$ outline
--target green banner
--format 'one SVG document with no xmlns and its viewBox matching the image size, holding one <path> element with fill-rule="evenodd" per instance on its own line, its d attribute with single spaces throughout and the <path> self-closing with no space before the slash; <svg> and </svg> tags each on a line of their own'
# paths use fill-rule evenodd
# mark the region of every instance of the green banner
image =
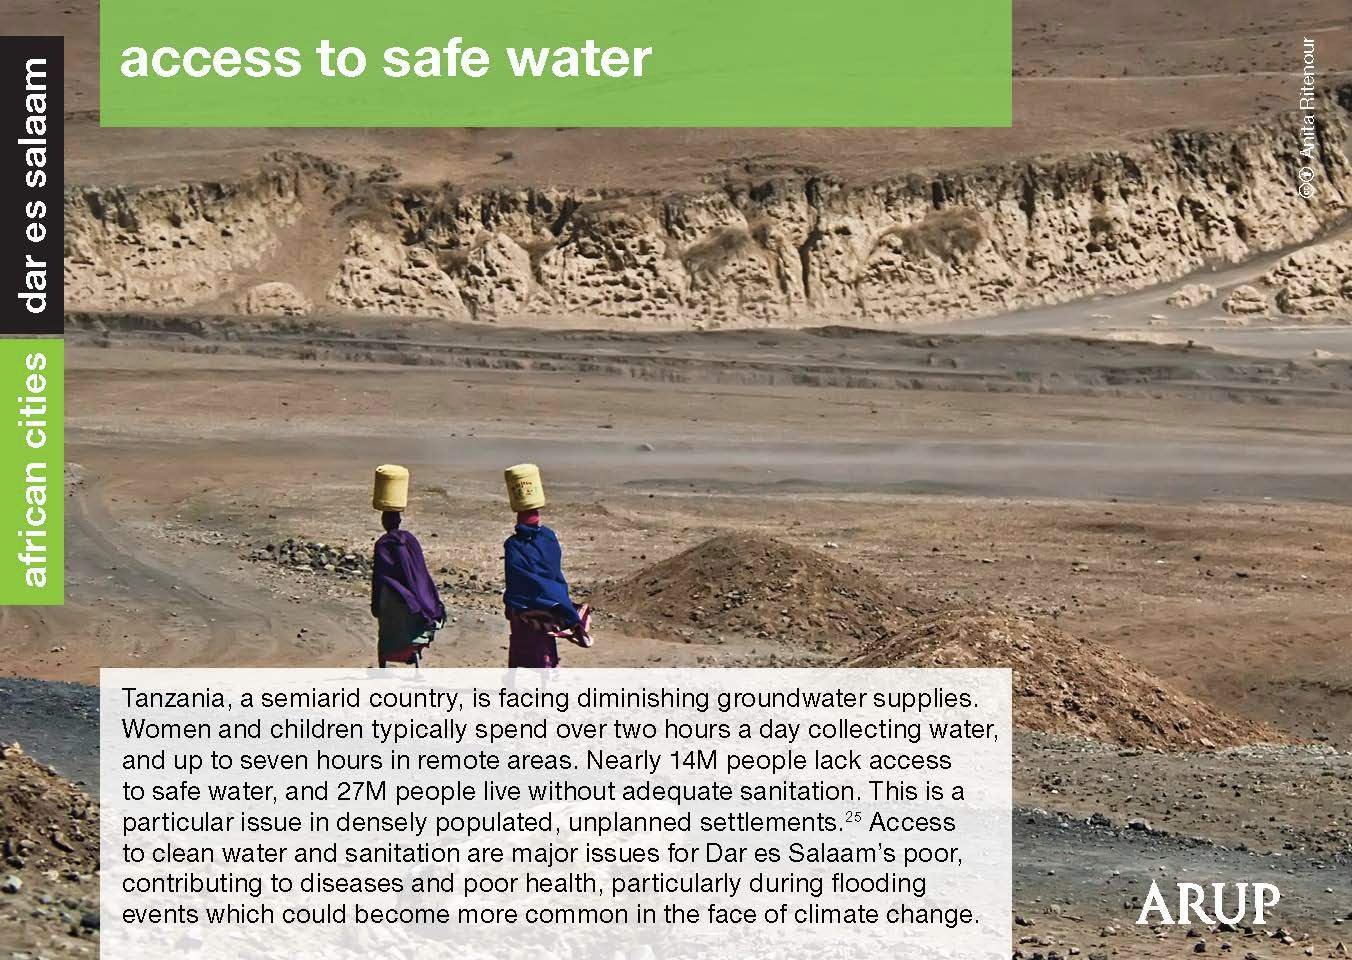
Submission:
<svg viewBox="0 0 1352 960">
<path fill-rule="evenodd" d="M 101 0 L 101 115 L 104 126 L 247 126 L 400 127 L 416 126 L 841 127 L 1009 126 L 1011 119 L 1011 0 L 949 0 L 943 3 L 908 3 L 895 0 L 836 0 L 828 4 L 756 0 L 685 0 L 679 3 L 644 3 L 633 0 L 516 0 L 509 4 L 414 0 L 383 4 L 345 0 L 232 0 L 228 4 L 177 0 Z"/>
<path fill-rule="evenodd" d="M 9 537 L 9 547 L 0 551 L 0 605 L 61 605 L 64 600 L 64 343 L 58 339 L 16 339 L 0 338 L 0 375 L 8 402 L 14 402 L 14 414 L 0 444 L 0 515 L 8 526 L 0 526 L 0 536 Z"/>
</svg>

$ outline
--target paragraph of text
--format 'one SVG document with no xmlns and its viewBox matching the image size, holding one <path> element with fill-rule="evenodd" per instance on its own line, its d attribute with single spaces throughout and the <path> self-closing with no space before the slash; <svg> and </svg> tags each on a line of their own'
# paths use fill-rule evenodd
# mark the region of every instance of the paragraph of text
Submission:
<svg viewBox="0 0 1352 960">
<path fill-rule="evenodd" d="M 156 955 L 207 957 L 409 956 L 423 947 L 454 957 L 872 957 L 890 954 L 1003 958 L 1010 942 L 1010 676 L 1004 670 L 584 670 L 564 671 L 148 670 L 102 672 L 102 951 L 113 960 Z"/>
</svg>

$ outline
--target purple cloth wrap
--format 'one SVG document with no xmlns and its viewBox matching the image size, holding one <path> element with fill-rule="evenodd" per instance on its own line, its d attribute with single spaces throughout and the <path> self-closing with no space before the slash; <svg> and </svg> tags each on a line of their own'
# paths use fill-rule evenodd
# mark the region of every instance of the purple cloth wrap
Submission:
<svg viewBox="0 0 1352 960">
<path fill-rule="evenodd" d="M 413 616 L 422 619 L 429 629 L 445 618 L 445 611 L 436 586 L 427 568 L 420 544 L 413 534 L 400 528 L 383 535 L 375 544 L 371 598 L 372 616 L 379 616 L 381 591 L 387 589 L 397 593 Z"/>
</svg>

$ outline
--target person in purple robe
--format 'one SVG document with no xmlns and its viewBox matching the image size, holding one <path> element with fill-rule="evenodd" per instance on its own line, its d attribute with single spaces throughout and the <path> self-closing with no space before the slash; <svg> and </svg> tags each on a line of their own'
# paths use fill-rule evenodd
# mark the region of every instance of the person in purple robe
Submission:
<svg viewBox="0 0 1352 960">
<path fill-rule="evenodd" d="M 504 599 L 505 613 L 510 625 L 508 667 L 551 668 L 560 665 L 557 640 L 566 639 L 582 647 L 592 646 L 589 605 L 575 605 L 570 597 L 568 584 L 562 570 L 562 551 L 554 531 L 541 523 L 538 509 L 518 512 L 514 534 L 504 543 L 505 582 Z"/>
<path fill-rule="evenodd" d="M 379 620 L 378 658 L 381 668 L 388 662 L 416 663 L 423 648 L 431 641 L 436 629 L 443 625 L 446 614 L 435 583 L 428 570 L 419 541 L 411 532 L 401 529 L 401 514 L 396 511 L 383 511 L 380 517 L 386 533 L 375 544 L 371 591 L 371 614 Z"/>
</svg>

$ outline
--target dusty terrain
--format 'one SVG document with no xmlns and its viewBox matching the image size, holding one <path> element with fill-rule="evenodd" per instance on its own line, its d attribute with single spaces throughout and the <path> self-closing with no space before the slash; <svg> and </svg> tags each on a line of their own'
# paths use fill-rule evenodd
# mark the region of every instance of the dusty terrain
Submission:
<svg viewBox="0 0 1352 960">
<path fill-rule="evenodd" d="M 361 560 L 378 531 L 367 505 L 372 464 L 405 462 L 415 477 L 409 525 L 421 538 L 451 614 L 429 657 L 434 666 L 503 662 L 499 545 L 511 527 L 499 483 L 503 464 L 542 462 L 577 594 L 598 602 L 597 646 L 563 652 L 567 666 L 946 662 L 1015 666 L 1021 728 L 1016 747 L 1016 956 L 1046 960 L 1230 953 L 1236 957 L 1345 957 L 1352 913 L 1352 492 L 1352 284 L 1347 219 L 1352 207 L 1352 25 L 1340 0 L 1173 5 L 1021 0 L 1015 4 L 1014 128 L 940 131 L 108 130 L 97 126 L 96 6 L 7 0 L 4 31 L 67 34 L 69 604 L 56 610 L 0 610 L 1 737 L 93 791 L 98 666 L 370 664 L 374 649 Z M 21 888 L 0 896 L 0 947 L 27 957 L 93 952 L 91 861 L 58 846 L 96 815 L 60 777 L 13 753 L 0 774 L 0 838 Z M 1148 931 L 1133 924 L 1149 878 L 1279 880 L 1280 928 Z M 1297 195 L 1296 73 L 1303 37 L 1316 38 L 1321 84 L 1314 197 Z"/>
<path fill-rule="evenodd" d="M 373 519 L 362 507 L 371 462 L 407 462 L 417 479 L 410 517 L 461 618 L 437 648 L 460 661 L 487 663 L 500 659 L 499 546 L 509 527 L 498 493 L 500 465 L 530 456 L 546 465 L 573 572 L 585 591 L 624 578 L 725 531 L 758 532 L 859 567 L 919 600 L 1002 607 L 1051 618 L 1072 633 L 1117 647 L 1164 678 L 1296 734 L 1352 744 L 1352 699 L 1345 688 L 1349 537 L 1347 489 L 1352 443 L 1337 409 L 1352 371 L 1345 361 L 1261 362 L 1155 345 L 1075 342 L 1060 355 L 1061 373 L 1015 393 L 980 359 L 988 340 L 956 340 L 935 350 L 969 374 L 966 390 L 899 389 L 881 352 L 874 370 L 860 352 L 837 378 L 768 377 L 742 360 L 747 334 L 688 335 L 668 354 L 611 337 L 572 340 L 573 359 L 520 363 L 509 331 L 495 360 L 491 340 L 448 367 L 399 362 L 435 354 L 416 341 L 374 361 L 336 359 L 308 342 L 248 341 L 179 335 L 173 340 L 107 333 L 74 336 L 70 364 L 70 604 L 62 610 L 5 613 L 10 672 L 89 681 L 97 663 L 365 662 L 370 648 L 360 580 L 252 559 L 256 551 L 289 538 L 355 547 L 373 540 Z M 719 642 L 644 639 L 602 650 L 622 662 L 720 662 L 756 646 L 732 635 Z M 1078 380 L 1113 372 L 1117 363 L 1136 372 L 1084 390 Z M 1322 384 L 1306 398 L 1289 381 L 1305 376 Z M 785 637 L 762 644 L 788 655 Z"/>
<path fill-rule="evenodd" d="M 1240 719 L 1160 682 L 1150 671 L 1090 639 L 1072 636 L 1039 618 L 973 611 L 959 604 L 923 615 L 881 639 L 860 643 L 844 665 L 863 667 L 975 668 L 1006 665 L 1012 669 L 1014 725 L 1027 731 L 1065 734 L 1109 744 L 1176 750 L 1213 749 L 1257 743 L 1280 744 L 1287 739 L 1273 727 Z"/>
<path fill-rule="evenodd" d="M 1009 338 L 830 331 L 679 333 L 539 333 L 388 320 L 272 327 L 158 317 L 135 322 L 109 317 L 72 326 L 69 350 L 69 604 L 60 610 L 3 612 L 0 647 L 5 673 L 91 682 L 99 665 L 371 663 L 372 639 L 362 571 L 342 558 L 365 551 L 377 532 L 367 504 L 371 463 L 406 462 L 415 476 L 409 525 L 422 539 L 452 616 L 430 653 L 432 665 L 501 663 L 500 545 L 511 523 L 501 501 L 500 466 L 529 457 L 545 464 L 553 502 L 547 518 L 562 533 L 577 594 L 598 600 L 597 647 L 564 652 L 567 665 L 831 663 L 879 647 L 878 622 L 928 656 L 923 626 L 950 609 L 980 625 L 1030 624 L 1009 649 L 959 631 L 951 649 L 1025 670 L 1025 726 L 1017 748 L 1017 940 L 1023 953 L 1169 957 L 1194 947 L 1185 930 L 1149 932 L 1133 926 L 1145 878 L 1278 877 L 1286 894 L 1281 934 L 1200 931 L 1212 952 L 1228 941 L 1239 956 L 1334 956 L 1351 903 L 1347 825 L 1352 814 L 1352 651 L 1347 597 L 1352 584 L 1352 438 L 1341 416 L 1352 381 L 1347 360 L 1232 356 L 1203 347 L 1044 336 Z M 17 679 L 0 688 L 0 732 L 72 777 L 89 780 L 77 759 L 97 731 L 68 687 L 56 699 Z M 11 935 L 21 952 L 80 942 L 58 912 Z M 1140 729 L 1120 705 L 1144 689 L 1162 705 Z M 1113 722 L 1087 731 L 1078 718 L 1094 714 Z M 751 543 L 755 555 L 737 564 L 732 547 Z M 708 621 L 678 624 L 697 605 Z"/>
<path fill-rule="evenodd" d="M 1330 411 L 1350 373 L 1345 361 L 1261 361 L 1149 344 L 1011 341 L 1016 369 L 1042 350 L 1060 371 L 1015 391 L 1010 372 L 981 359 L 987 340 L 955 338 L 924 348 L 968 374 L 964 389 L 899 389 L 876 342 L 816 337 L 829 350 L 859 346 L 842 373 L 772 377 L 742 356 L 750 334 L 675 335 L 669 345 L 575 336 L 524 363 L 512 331 L 437 352 L 390 329 L 375 356 L 355 359 L 370 343 L 273 337 L 222 339 L 208 334 L 77 332 L 71 352 L 71 604 L 39 615 L 7 611 L 4 656 L 13 673 L 91 681 L 98 663 L 368 663 L 372 649 L 362 579 L 274 560 L 265 547 L 291 538 L 354 550 L 375 536 L 365 502 L 370 462 L 396 458 L 413 467 L 416 492 L 411 514 L 455 617 L 433 649 L 432 663 L 501 663 L 505 638 L 496 591 L 500 543 L 509 521 L 500 504 L 498 469 L 527 451 L 549 465 L 553 522 L 563 533 L 579 593 L 599 595 L 722 533 L 753 534 L 790 545 L 751 580 L 764 590 L 800 556 L 823 556 L 901 594 L 900 611 L 950 605 L 1025 617 L 1111 648 L 1180 691 L 1308 744 L 1178 756 L 1046 738 L 1020 741 L 1019 802 L 1096 820 L 1065 829 L 1038 815 L 1020 826 L 1020 908 L 1035 925 L 1022 935 L 1137 957 L 1178 951 L 1181 933 L 1144 940 L 1126 921 L 1143 872 L 1201 869 L 1199 857 L 1283 872 L 1283 883 L 1304 890 L 1287 923 L 1325 951 L 1343 907 L 1349 767 L 1352 740 L 1347 601 L 1351 528 L 1345 481 L 1352 440 Z M 601 608 L 598 647 L 564 654 L 570 664 L 822 662 L 838 653 L 814 649 L 809 625 L 748 632 L 737 616 L 687 637 L 608 617 Z M 749 343 L 762 363 L 801 345 Z M 1115 857 L 1119 877 L 1105 885 L 1093 865 Z M 1300 950 L 1238 938 L 1237 950 Z M 1299 377 L 1319 376 L 1319 391 L 1304 399 Z M 1139 818 L 1168 836 L 1125 828 Z"/>
<path fill-rule="evenodd" d="M 725 533 L 605 585 L 594 594 L 594 604 L 607 610 L 619 629 L 689 643 L 717 643 L 726 635 L 754 637 L 793 656 L 838 653 L 882 642 L 912 619 L 903 594 L 881 578 L 857 567 L 837 563 L 826 553 L 791 546 L 772 537 Z"/>
<path fill-rule="evenodd" d="M 432 665 L 502 663 L 506 636 L 499 605 L 500 545 L 510 526 L 500 496 L 501 465 L 528 458 L 544 463 L 576 590 L 599 601 L 597 647 L 564 652 L 567 665 L 832 663 L 879 647 L 879 621 L 920 657 L 951 650 L 1024 669 L 1025 733 L 1017 746 L 1018 846 L 1018 950 L 1151 957 L 1193 949 L 1183 930 L 1148 933 L 1132 925 L 1145 877 L 1277 876 L 1287 892 L 1282 937 L 1200 930 L 1213 952 L 1226 940 L 1240 956 L 1333 955 L 1352 899 L 1348 868 L 1352 732 L 1348 595 L 1352 582 L 1352 440 L 1343 417 L 1352 371 L 1345 359 L 1232 356 L 1203 347 L 1045 335 L 1004 338 L 827 330 L 642 334 L 525 331 L 392 320 L 261 323 L 111 316 L 78 318 L 70 333 L 68 606 L 44 612 L 5 610 L 0 638 L 5 673 L 91 682 L 99 665 L 370 663 L 373 649 L 363 576 L 342 559 L 366 550 L 377 531 L 367 504 L 370 464 L 391 459 L 412 467 L 415 493 L 408 524 L 422 539 L 453 616 L 431 651 Z M 26 715 L 35 755 L 80 778 L 68 740 L 94 735 L 63 694 L 51 724 L 33 724 L 30 688 L 4 690 L 26 708 L 0 712 L 0 735 Z M 925 618 L 948 609 L 981 625 L 1030 624 L 1011 648 L 956 633 L 955 647 L 924 642 Z M 59 918 L 24 929 L 16 950 L 73 939 Z M 1122 705 L 1145 690 L 1163 706 L 1139 729 Z M 738 565 L 731 547 L 751 543 L 755 554 Z M 1113 719 L 1101 729 L 1079 722 L 1089 714 Z M 1149 307 L 1110 302 L 1118 317 Z M 678 624 L 697 605 L 707 622 Z"/>
</svg>

